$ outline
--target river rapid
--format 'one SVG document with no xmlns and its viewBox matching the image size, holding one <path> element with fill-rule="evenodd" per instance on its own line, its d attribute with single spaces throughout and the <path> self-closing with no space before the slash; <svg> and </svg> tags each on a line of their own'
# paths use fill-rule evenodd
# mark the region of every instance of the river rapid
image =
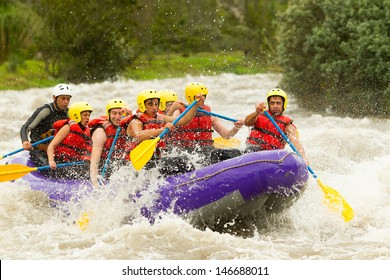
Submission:
<svg viewBox="0 0 390 280">
<path fill-rule="evenodd" d="M 338 213 L 331 212 L 324 204 L 322 191 L 310 175 L 308 188 L 300 199 L 284 213 L 266 220 L 264 227 L 249 238 L 196 229 L 180 217 L 168 214 L 152 226 L 140 216 L 131 224 L 122 224 L 123 217 L 138 210 L 125 203 L 123 196 L 101 195 L 73 205 L 66 205 L 66 212 L 50 207 L 50 202 L 43 193 L 30 190 L 28 184 L 22 180 L 0 183 L 0 258 L 8 260 L 210 260 L 390 260 L 390 120 L 370 117 L 359 118 L 341 117 L 312 113 L 301 110 L 290 96 L 286 114 L 294 119 L 311 166 L 321 180 L 339 192 L 355 210 L 355 218 L 347 224 Z M 115 97 L 123 98 L 131 109 L 136 110 L 136 96 L 139 91 L 149 88 L 175 90 L 183 100 L 186 83 L 195 81 L 205 83 L 209 90 L 206 104 L 211 105 L 213 112 L 233 118 L 242 118 L 254 111 L 256 103 L 265 100 L 266 93 L 279 83 L 281 76 L 274 74 L 242 75 L 224 74 L 216 76 L 192 77 L 145 81 L 123 80 L 90 85 L 86 84 L 73 85 L 74 96 L 71 102 L 88 101 L 94 109 L 91 117 L 103 116 L 106 102 Z M 21 91 L 0 91 L 0 116 L 2 120 L 0 139 L 0 154 L 5 154 L 21 147 L 19 129 L 36 108 L 51 100 L 50 89 L 32 89 Z M 126 173 L 131 171 L 125 168 L 114 176 L 124 192 L 131 190 L 137 185 Z M 90 222 L 84 231 L 74 222 L 86 210 L 89 214 Z M 236 136 L 243 144 L 249 132 L 249 128 L 243 127 Z M 231 128 L 233 123 L 223 120 L 225 127 Z"/>
</svg>

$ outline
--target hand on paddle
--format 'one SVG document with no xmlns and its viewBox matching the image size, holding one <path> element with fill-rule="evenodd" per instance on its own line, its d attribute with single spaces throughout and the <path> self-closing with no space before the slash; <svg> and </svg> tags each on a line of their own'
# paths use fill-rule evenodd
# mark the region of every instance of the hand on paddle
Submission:
<svg viewBox="0 0 390 280">
<path fill-rule="evenodd" d="M 232 137 L 241 129 L 244 124 L 244 120 L 243 119 L 239 119 L 234 123 L 234 127 L 231 131 L 231 135 Z"/>
<path fill-rule="evenodd" d="M 170 106 L 168 111 L 166 113 L 167 116 L 173 116 L 176 111 L 184 107 L 185 107 L 185 103 L 183 101 L 177 100 L 178 101 L 174 101 L 171 106 Z"/>
<path fill-rule="evenodd" d="M 55 137 L 53 136 L 51 136 L 36 142 L 32 144 L 28 141 L 24 141 L 22 145 L 23 145 L 23 148 L 19 149 L 16 150 L 11 152 L 4 155 L 0 155 L 0 160 L 2 159 L 10 156 L 23 151 L 26 150 L 30 150 L 34 147 L 40 144 L 45 143 L 49 141 Z"/>
<path fill-rule="evenodd" d="M 51 169 L 54 169 L 52 170 L 56 169 L 57 165 L 55 161 L 52 159 L 51 158 L 48 162 Z"/>
<path fill-rule="evenodd" d="M 33 147 L 31 143 L 32 142 L 26 141 L 25 141 L 21 144 L 23 145 L 23 149 L 25 150 L 29 150 L 29 151 L 33 149 Z"/>
<path fill-rule="evenodd" d="M 265 102 L 261 102 L 257 104 L 256 104 L 255 108 L 257 113 L 260 114 L 262 113 L 267 109 L 266 104 Z"/>
<path fill-rule="evenodd" d="M 166 123 L 163 129 L 163 130 L 168 129 L 170 131 L 171 131 L 175 128 L 174 127 L 173 123 Z"/>
</svg>

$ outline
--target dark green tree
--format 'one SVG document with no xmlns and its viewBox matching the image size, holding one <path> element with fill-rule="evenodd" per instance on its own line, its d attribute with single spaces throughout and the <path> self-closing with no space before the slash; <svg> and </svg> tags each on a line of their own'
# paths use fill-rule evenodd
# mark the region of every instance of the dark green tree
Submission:
<svg viewBox="0 0 390 280">
<path fill-rule="evenodd" d="M 276 43 L 275 28 L 274 24 L 277 12 L 285 10 L 287 7 L 287 1 L 279 0 L 280 1 L 257 0 L 245 0 L 244 13 L 245 25 L 248 30 L 246 43 L 246 52 L 263 61 L 263 65 L 273 61 L 276 55 Z"/>
<path fill-rule="evenodd" d="M 131 27 L 132 21 L 132 15 L 135 3 L 134 1 L 116 0 L 97 1 L 55 0 L 41 0 L 36 2 L 36 7 L 46 22 L 46 32 L 40 39 L 40 47 L 48 67 L 53 74 L 72 82 L 92 82 L 113 79 L 129 65 L 134 53 L 134 38 Z"/>
<path fill-rule="evenodd" d="M 152 39 L 151 41 L 154 49 L 158 51 L 186 53 L 191 52 L 214 51 L 216 46 L 215 42 L 220 38 L 221 34 L 217 11 L 217 0 L 210 0 L 188 1 L 179 0 L 174 4 L 170 1 L 154 1 L 154 17 L 151 19 L 150 24 Z"/>
<path fill-rule="evenodd" d="M 33 37 L 38 34 L 44 25 L 41 19 L 31 8 L 31 7 L 18 1 L 12 0 L 4 0 L 0 2 L 0 64 L 7 60 L 10 61 L 11 68 L 16 67 L 18 63 L 17 62 L 21 63 L 28 58 L 32 58 L 35 53 L 34 48 L 34 44 Z"/>
<path fill-rule="evenodd" d="M 321 111 L 329 109 L 336 113 L 355 116 L 368 115 L 390 115 L 390 0 L 326 0 L 322 1 L 308 0 L 292 0 L 286 12 L 278 18 L 279 34 L 279 60 L 284 69 L 283 86 L 290 92 L 295 94 L 301 106 L 317 111 Z"/>
</svg>

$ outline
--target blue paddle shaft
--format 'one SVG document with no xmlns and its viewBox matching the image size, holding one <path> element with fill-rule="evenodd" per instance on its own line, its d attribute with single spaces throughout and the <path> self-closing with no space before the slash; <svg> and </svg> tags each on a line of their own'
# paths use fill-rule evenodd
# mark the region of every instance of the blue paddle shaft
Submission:
<svg viewBox="0 0 390 280">
<path fill-rule="evenodd" d="M 211 112 L 198 108 L 197 111 L 210 115 L 223 119 L 233 122 L 237 122 L 239 120 L 231 118 Z"/>
<path fill-rule="evenodd" d="M 55 137 L 53 136 L 51 136 L 36 142 L 32 144 L 32 147 L 34 147 L 38 145 L 49 141 Z M 13 155 L 20 152 L 24 150 L 24 148 L 20 148 L 20 149 L 14 151 L 7 154 L 3 156 L 3 158 Z"/>
<path fill-rule="evenodd" d="M 86 163 L 83 161 L 76 161 L 78 162 L 73 162 L 63 163 L 57 164 L 57 168 L 62 167 L 64 167 L 74 165 L 80 165 Z M 40 171 L 50 169 L 50 166 L 40 166 L 42 167 L 37 167 L 37 170 Z"/>
<path fill-rule="evenodd" d="M 112 154 L 117 140 L 122 127 L 118 126 L 114 139 L 110 148 L 109 153 L 105 162 L 104 166 L 102 170 L 102 177 L 104 177 L 106 170 Z"/>
<path fill-rule="evenodd" d="M 302 158 L 303 158 L 302 156 L 295 147 L 290 141 L 289 139 L 284 133 L 274 120 L 270 114 L 266 111 L 264 111 L 264 113 L 267 117 L 272 123 L 278 131 L 282 136 L 287 143 L 289 144 L 293 151 L 297 154 Z M 310 166 L 307 166 L 307 168 L 312 175 L 316 180 L 317 176 L 314 172 Z"/>
<path fill-rule="evenodd" d="M 232 122 L 236 122 L 239 120 L 235 119 L 225 116 L 215 113 L 211 112 L 198 108 L 197 111 L 204 113 L 208 115 L 214 116 L 219 118 L 227 120 Z"/>
<path fill-rule="evenodd" d="M 175 125 L 178 123 L 183 116 L 197 104 L 198 100 L 196 100 L 188 106 L 173 122 L 172 124 Z M 159 136 L 160 139 L 170 130 L 167 128 L 164 129 L 164 130 Z"/>
</svg>

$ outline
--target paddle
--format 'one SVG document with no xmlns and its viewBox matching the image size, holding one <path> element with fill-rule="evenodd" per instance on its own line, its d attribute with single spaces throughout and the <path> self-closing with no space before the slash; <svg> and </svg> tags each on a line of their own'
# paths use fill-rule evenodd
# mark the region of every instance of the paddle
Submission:
<svg viewBox="0 0 390 280">
<path fill-rule="evenodd" d="M 210 115 L 223 119 L 233 122 L 237 122 L 239 120 L 235 119 L 225 116 L 215 113 L 211 112 L 198 108 L 197 111 Z"/>
<path fill-rule="evenodd" d="M 325 203 L 332 209 L 336 211 L 340 211 L 345 221 L 346 222 L 350 221 L 354 216 L 354 211 L 351 207 L 341 195 L 334 189 L 322 183 L 320 179 L 317 176 L 309 165 L 307 167 L 309 171 L 313 176 L 316 180 L 318 184 L 321 188 L 324 194 Z M 297 150 L 280 128 L 274 120 L 267 111 L 264 111 L 265 114 L 282 136 L 287 143 L 288 143 L 295 153 L 302 157 L 302 156 Z"/>
<path fill-rule="evenodd" d="M 22 151 L 24 151 L 24 148 L 21 148 L 19 149 L 4 155 L 0 155 L 0 160 L 9 156 L 13 155 Z M 53 136 L 49 136 L 51 137 L 48 137 L 42 140 L 36 142 L 32 144 L 32 147 L 34 147 L 38 145 L 49 141 L 55 137 Z"/>
<path fill-rule="evenodd" d="M 106 170 L 112 154 L 117 140 L 119 136 L 120 130 L 121 132 L 121 128 L 122 127 L 118 126 L 115 136 L 112 143 L 106 160 L 102 170 L 102 177 L 104 177 Z"/>
<path fill-rule="evenodd" d="M 241 141 L 238 139 L 234 138 L 226 139 L 222 137 L 212 139 L 214 140 L 214 146 L 217 148 L 222 148 L 220 149 L 227 148 L 236 148 L 240 146 Z M 226 120 L 233 122 L 237 122 L 239 120 L 225 116 L 215 113 L 211 112 L 198 108 L 197 111 L 213 116 Z"/>
<path fill-rule="evenodd" d="M 115 136 L 112 143 L 106 160 L 102 170 L 101 177 L 103 178 L 99 179 L 99 185 L 104 185 L 104 182 L 103 182 L 106 170 L 110 160 L 112 154 L 116 143 L 120 133 L 122 127 L 118 126 Z M 90 221 L 89 217 L 88 212 L 84 212 L 81 216 L 77 221 L 77 223 L 81 229 L 81 230 L 85 231 Z"/>
<path fill-rule="evenodd" d="M 40 171 L 48 169 L 50 169 L 50 166 L 32 167 L 27 166 L 22 164 L 8 164 L 4 165 L 0 165 L 0 182 L 10 181 L 15 180 L 22 177 L 31 172 L 36 171 Z M 72 165 L 80 164 L 84 164 L 84 161 L 79 161 L 75 162 L 72 162 L 57 164 L 57 168 L 60 167 L 64 167 Z"/>
<path fill-rule="evenodd" d="M 220 149 L 227 148 L 236 148 L 240 146 L 240 140 L 235 138 L 226 139 L 222 137 L 218 137 L 213 139 L 214 141 L 214 146 L 217 148 L 222 148 Z M 198 108 L 197 111 L 213 116 L 226 120 L 233 122 L 237 122 L 239 120 L 225 116 L 215 113 L 211 112 Z"/>
<path fill-rule="evenodd" d="M 154 153 L 157 144 L 160 140 L 169 130 L 170 129 L 166 128 L 164 130 L 157 138 L 146 140 L 142 142 L 133 149 L 130 154 L 130 158 L 133 165 L 136 170 L 138 171 L 143 168 L 144 165 L 150 160 Z M 197 104 L 198 100 L 196 100 L 190 104 L 173 122 L 173 125 L 177 124 L 178 121 L 190 110 Z"/>
<path fill-rule="evenodd" d="M 211 112 L 198 108 L 197 111 L 210 115 L 223 119 L 233 122 L 237 122 L 238 120 L 215 113 Z"/>
<path fill-rule="evenodd" d="M 239 148 L 241 144 L 241 142 L 239 139 L 235 138 L 226 139 L 222 137 L 218 137 L 213 139 L 214 143 L 214 147 L 221 149 L 232 148 Z"/>
</svg>

